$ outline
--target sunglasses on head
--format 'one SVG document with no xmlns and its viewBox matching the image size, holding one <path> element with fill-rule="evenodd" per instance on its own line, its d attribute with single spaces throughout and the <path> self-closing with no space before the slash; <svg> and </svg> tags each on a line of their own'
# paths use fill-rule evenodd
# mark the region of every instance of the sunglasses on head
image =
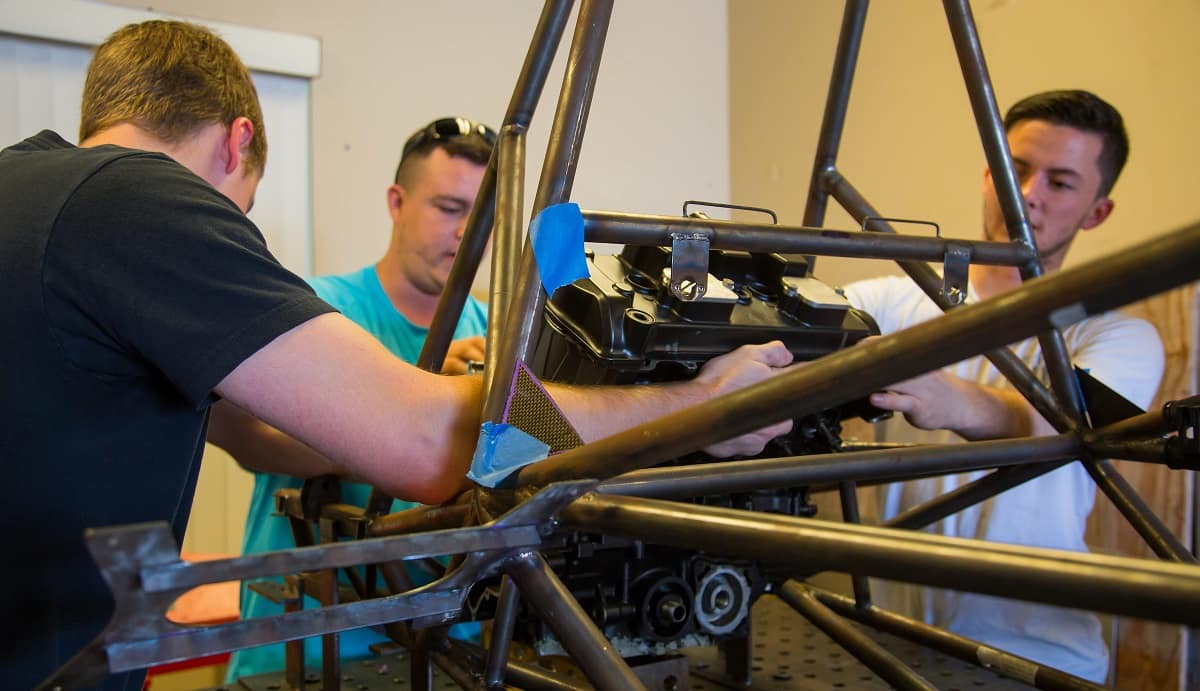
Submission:
<svg viewBox="0 0 1200 691">
<path fill-rule="evenodd" d="M 485 125 L 460 117 L 437 119 L 411 136 L 404 145 L 401 158 L 405 158 L 414 150 L 432 141 L 438 141 L 474 135 L 481 137 L 490 145 L 494 145 L 497 137 L 496 132 Z"/>
</svg>

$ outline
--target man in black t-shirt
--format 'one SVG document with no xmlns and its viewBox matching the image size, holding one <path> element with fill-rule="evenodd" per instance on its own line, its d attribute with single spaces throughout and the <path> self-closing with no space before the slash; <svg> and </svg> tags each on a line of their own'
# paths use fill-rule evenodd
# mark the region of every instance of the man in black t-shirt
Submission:
<svg viewBox="0 0 1200 691">
<path fill-rule="evenodd" d="M 220 396 L 298 439 L 349 472 L 399 497 L 427 503 L 443 502 L 460 491 L 479 428 L 479 377 L 440 377 L 403 364 L 360 328 L 332 310 L 272 257 L 256 227 L 245 217 L 266 162 L 266 145 L 259 103 L 247 71 L 227 44 L 200 26 L 155 20 L 121 29 L 98 48 L 85 81 L 79 148 L 46 131 L 0 152 L 0 291 L 5 300 L 0 326 L 0 460 L 8 471 L 0 522 L 8 535 L 0 614 L 0 678 L 5 688 L 28 688 L 46 677 L 99 633 L 111 611 L 111 600 L 82 543 L 84 528 L 144 521 L 170 521 L 181 538 L 201 455 L 210 404 Z M 555 389 L 555 399 L 588 441 L 763 379 L 790 360 L 789 351 L 777 343 L 742 349 L 713 361 L 691 382 L 623 390 Z M 718 453 L 754 453 L 786 423 L 720 445 Z M 140 689 L 140 674 L 110 677 L 105 688 Z"/>
</svg>

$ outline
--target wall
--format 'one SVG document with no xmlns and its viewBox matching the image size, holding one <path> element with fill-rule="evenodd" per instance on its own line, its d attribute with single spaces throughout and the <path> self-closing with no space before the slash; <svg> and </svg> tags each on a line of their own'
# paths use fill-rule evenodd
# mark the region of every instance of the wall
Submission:
<svg viewBox="0 0 1200 691">
<path fill-rule="evenodd" d="M 154 5 L 156 10 L 315 36 L 322 43 L 322 74 L 313 80 L 312 96 L 315 269 L 317 273 L 348 271 L 378 258 L 386 247 L 388 228 L 383 193 L 394 172 L 402 143 L 413 130 L 440 115 L 462 115 L 499 126 L 543 3 L 533 0 L 468 0 L 452 3 L 353 0 L 342 4 L 310 0 L 162 0 Z M 677 214 L 683 199 L 728 197 L 728 143 L 726 6 L 718 0 L 689 3 L 687 31 L 679 30 L 678 5 L 667 0 L 620 4 L 614 11 L 573 196 L 583 207 Z M 529 134 L 528 209 L 540 168 L 573 26 L 572 18 Z"/>
</svg>

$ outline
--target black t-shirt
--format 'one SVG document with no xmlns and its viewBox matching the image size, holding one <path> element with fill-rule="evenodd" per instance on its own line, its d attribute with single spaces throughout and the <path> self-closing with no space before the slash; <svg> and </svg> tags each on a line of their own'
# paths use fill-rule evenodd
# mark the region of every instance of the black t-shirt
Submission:
<svg viewBox="0 0 1200 691">
<path fill-rule="evenodd" d="M 111 598 L 82 542 L 84 528 L 168 520 L 181 540 L 201 458 L 213 388 L 245 359 L 285 331 L 331 309 L 270 254 L 260 233 L 229 199 L 167 156 L 114 147 L 77 148 L 46 131 L 0 152 L 0 380 L 0 519 L 6 564 L 0 571 L 0 675 L 4 688 L 28 688 L 42 680 L 94 638 L 111 616 Z M 135 679 L 109 679 L 108 688 L 138 688 L 140 675 Z"/>
</svg>

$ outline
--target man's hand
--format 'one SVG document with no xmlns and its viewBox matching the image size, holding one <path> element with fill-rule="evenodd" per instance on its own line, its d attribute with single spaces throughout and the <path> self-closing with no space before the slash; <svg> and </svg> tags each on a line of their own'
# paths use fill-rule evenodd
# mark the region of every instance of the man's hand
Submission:
<svg viewBox="0 0 1200 691">
<path fill-rule="evenodd" d="M 903 413 L 910 424 L 922 429 L 948 429 L 969 440 L 977 440 L 1051 434 L 1055 431 L 1018 392 L 979 384 L 965 380 L 943 370 L 939 370 L 889 386 L 886 390 L 870 395 L 870 402 L 879 408 Z"/>
<path fill-rule="evenodd" d="M 468 373 L 468 362 L 484 362 L 486 339 L 482 336 L 473 336 L 452 341 L 449 345 L 445 360 L 440 373 L 450 375 L 460 375 Z"/>
<path fill-rule="evenodd" d="M 971 385 L 957 376 L 938 370 L 890 386 L 885 390 L 871 394 L 869 403 L 881 409 L 903 413 L 908 422 L 917 428 L 929 430 L 942 429 L 958 430 L 964 427 L 970 414 L 971 397 L 967 387 Z"/>
<path fill-rule="evenodd" d="M 784 371 L 794 358 L 782 341 L 773 341 L 762 345 L 744 346 L 707 362 L 701 369 L 694 381 L 712 387 L 712 396 L 719 396 L 759 382 Z M 739 455 L 753 455 L 761 452 L 768 440 L 791 431 L 792 421 L 786 420 L 739 437 L 718 443 L 704 449 L 706 453 L 719 457 Z"/>
</svg>

